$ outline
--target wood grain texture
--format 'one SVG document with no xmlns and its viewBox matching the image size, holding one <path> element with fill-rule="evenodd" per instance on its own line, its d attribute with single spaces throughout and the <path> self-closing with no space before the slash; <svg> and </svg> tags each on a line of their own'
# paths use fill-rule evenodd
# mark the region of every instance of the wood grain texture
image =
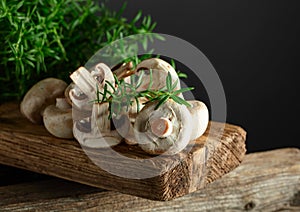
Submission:
<svg viewBox="0 0 300 212">
<path fill-rule="evenodd" d="M 38 211 L 129 211 L 262 211 L 266 212 L 271 211 L 300 211 L 300 153 L 299 149 L 287 148 L 247 155 L 239 167 L 209 185 L 205 188 L 198 191 L 170 201 L 164 202 L 149 200 L 116 192 L 103 190 L 79 184 L 58 179 L 39 181 L 41 182 L 27 183 L 0 187 L 0 211 L 23 211 L 27 210 Z"/>
<path fill-rule="evenodd" d="M 189 145 L 190 151 L 182 151 L 181 153 L 171 156 L 163 156 L 162 158 L 152 157 L 146 154 L 137 146 L 129 146 L 123 143 L 114 148 L 115 152 L 132 159 L 141 161 L 140 166 L 129 163 L 125 160 L 120 160 L 113 155 L 106 155 L 107 150 L 83 150 L 79 144 L 74 140 L 67 140 L 55 138 L 48 133 L 43 126 L 35 125 L 23 118 L 19 112 L 18 105 L 14 103 L 7 103 L 0 106 L 0 163 L 44 174 L 50 175 L 101 188 L 111 190 L 155 200 L 170 200 L 198 190 L 229 172 L 238 166 L 241 162 L 245 154 L 245 146 L 246 132 L 240 127 L 228 124 L 212 122 L 206 133 Z M 148 174 L 157 173 L 157 175 L 146 179 L 132 178 L 128 179 L 121 176 L 114 175 L 96 166 L 95 163 L 100 163 L 104 166 L 109 167 L 115 167 L 116 170 L 126 174 L 135 173 L 141 173 L 147 170 Z M 223 126 L 226 127 L 220 137 L 220 132 Z M 85 154 L 88 153 L 89 157 Z"/>
</svg>

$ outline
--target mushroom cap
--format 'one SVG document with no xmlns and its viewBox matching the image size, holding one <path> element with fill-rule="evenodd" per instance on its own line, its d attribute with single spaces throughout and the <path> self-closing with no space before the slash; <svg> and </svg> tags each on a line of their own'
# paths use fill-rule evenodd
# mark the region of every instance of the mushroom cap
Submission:
<svg viewBox="0 0 300 212">
<path fill-rule="evenodd" d="M 190 103 L 191 107 L 188 107 L 189 112 L 190 111 L 192 119 L 192 123 L 193 128 L 191 136 L 191 140 L 193 140 L 203 135 L 207 128 L 209 120 L 209 113 L 208 109 L 204 103 L 200 101 L 196 100 L 191 100 L 187 102 Z"/>
<path fill-rule="evenodd" d="M 190 140 L 191 128 L 191 115 L 186 106 L 178 104 L 170 99 L 155 110 L 156 102 L 152 102 L 147 104 L 136 117 L 136 121 L 134 125 L 134 130 L 135 136 L 138 142 L 140 147 L 147 153 L 156 155 L 164 153 L 171 155 L 178 153 L 186 147 Z M 166 134 L 166 137 L 161 137 L 152 132 L 151 127 L 151 120 L 155 119 L 168 119 L 167 124 L 172 123 L 167 127 L 171 127 L 171 133 Z"/>
<path fill-rule="evenodd" d="M 72 129 L 73 127 L 72 112 L 71 108 L 59 108 L 55 105 L 50 105 L 44 110 L 43 115 L 43 119 L 45 127 L 51 134 L 59 138 L 65 138 L 70 139 L 68 138 L 73 138 L 73 134 Z"/>
<path fill-rule="evenodd" d="M 64 96 L 64 92 L 67 86 L 67 83 L 59 79 L 53 78 L 47 78 L 43 80 L 42 80 L 37 83 L 27 92 L 22 101 L 20 105 L 20 109 L 22 114 L 28 119 L 32 122 L 38 124 L 42 123 L 42 119 L 43 120 L 41 115 L 44 109 L 49 105 L 55 104 L 56 98 Z"/>
<path fill-rule="evenodd" d="M 175 90 L 176 90 L 180 89 L 180 85 L 179 78 L 176 71 L 175 70 L 170 64 L 163 60 L 158 58 L 152 58 L 144 60 L 136 66 L 136 71 L 138 75 L 141 70 L 152 70 L 152 73 L 153 83 L 151 87 L 152 90 L 158 90 L 166 86 L 166 78 L 168 75 L 168 73 L 170 73 L 172 78 L 172 84 L 176 82 L 178 80 L 177 86 L 176 86 Z M 141 85 L 138 89 L 139 90 L 144 90 L 148 88 L 150 81 L 150 72 L 146 71 L 143 77 L 143 81 Z"/>
</svg>

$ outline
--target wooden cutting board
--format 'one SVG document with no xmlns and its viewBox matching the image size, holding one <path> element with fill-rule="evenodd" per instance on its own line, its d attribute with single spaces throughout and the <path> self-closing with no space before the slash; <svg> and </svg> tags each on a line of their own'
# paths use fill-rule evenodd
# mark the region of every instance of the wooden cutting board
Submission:
<svg viewBox="0 0 300 212">
<path fill-rule="evenodd" d="M 125 178 L 119 175 L 115 175 L 100 168 L 93 162 L 97 161 L 115 169 L 125 171 L 129 173 L 140 169 L 142 167 L 130 167 L 126 164 L 126 160 L 122 161 L 113 157 L 107 156 L 98 158 L 97 156 L 105 154 L 106 149 L 92 150 L 84 151 L 76 140 L 59 139 L 52 136 L 48 133 L 42 125 L 36 125 L 31 123 L 22 116 L 19 111 L 19 107 L 17 103 L 5 103 L 0 105 L 0 163 L 77 182 L 97 187 L 133 195 L 149 199 L 165 201 L 193 192 L 202 188 L 234 169 L 241 163 L 246 151 L 245 146 L 246 132 L 240 127 L 234 125 L 214 122 L 210 122 L 209 127 L 204 135 L 197 139 L 188 146 L 189 151 L 185 150 L 173 156 L 165 156 L 158 159 L 146 154 L 137 146 L 129 146 L 123 143 L 114 148 L 115 151 L 124 156 L 136 160 L 146 161 L 142 166 L 151 172 L 157 173 L 159 175 L 143 179 Z M 224 130 L 220 137 L 220 132 L 225 125 Z"/>
</svg>

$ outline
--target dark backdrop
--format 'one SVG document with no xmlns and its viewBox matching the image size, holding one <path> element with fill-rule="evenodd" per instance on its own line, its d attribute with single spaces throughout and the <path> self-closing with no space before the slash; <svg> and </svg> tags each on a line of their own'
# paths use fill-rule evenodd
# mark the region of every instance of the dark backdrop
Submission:
<svg viewBox="0 0 300 212">
<path fill-rule="evenodd" d="M 247 139 L 247 146 L 248 152 L 258 151 L 284 147 L 299 147 L 299 141 L 297 137 L 299 125 L 298 119 L 299 115 L 298 110 L 300 109 L 298 101 L 299 93 L 299 78 L 295 76 L 298 71 L 299 57 L 298 46 L 300 19 L 298 0 L 281 1 L 267 0 L 263 1 L 255 0 L 228 0 L 224 1 L 208 0 L 179 1 L 153 0 L 129 0 L 124 15 L 130 19 L 141 9 L 145 14 L 150 14 L 158 24 L 155 31 L 176 36 L 193 44 L 207 56 L 217 71 L 223 84 L 227 100 L 227 122 L 242 126 L 248 132 Z M 121 7 L 123 1 L 117 0 L 110 0 L 108 4 L 113 10 Z"/>
</svg>

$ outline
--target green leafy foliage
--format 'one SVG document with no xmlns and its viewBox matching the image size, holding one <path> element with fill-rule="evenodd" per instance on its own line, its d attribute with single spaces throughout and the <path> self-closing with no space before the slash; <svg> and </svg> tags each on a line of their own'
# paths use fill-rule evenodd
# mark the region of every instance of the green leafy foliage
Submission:
<svg viewBox="0 0 300 212">
<path fill-rule="evenodd" d="M 0 100 L 15 99 L 20 99 L 31 86 L 38 81 L 46 77 L 56 77 L 69 82 L 69 74 L 81 65 L 86 63 L 89 58 L 99 49 L 108 44 L 124 36 L 135 34 L 152 32 L 157 24 L 153 23 L 150 16 L 143 16 L 141 10 L 130 22 L 122 16 L 126 4 L 118 11 L 112 11 L 103 4 L 97 4 L 92 0 L 50 0 L 46 1 L 42 0 L 0 0 L 0 31 L 1 35 L 0 42 Z"/>
<path fill-rule="evenodd" d="M 149 100 L 145 104 L 152 102 L 157 102 L 155 109 L 157 109 L 163 104 L 170 99 L 174 101 L 179 104 L 182 104 L 189 107 L 191 105 L 182 98 L 178 96 L 181 93 L 189 91 L 194 89 L 193 87 L 189 87 L 176 90 L 175 89 L 178 83 L 179 83 L 177 79 L 172 85 L 172 78 L 169 72 L 166 78 L 166 86 L 158 90 L 151 89 L 153 81 L 152 75 L 152 69 L 149 74 L 150 80 L 147 90 L 138 91 L 138 89 L 141 85 L 144 75 L 144 71 L 140 71 L 141 74 L 139 76 L 133 75 L 131 77 L 131 83 L 124 82 L 124 79 L 118 80 L 116 76 L 115 77 L 116 86 L 115 87 L 108 81 L 105 83 L 103 92 L 97 91 L 97 100 L 94 101 L 98 103 L 109 102 L 109 119 L 113 117 L 113 116 L 117 116 L 128 111 L 129 108 L 135 100 L 137 104 L 137 112 L 139 112 L 139 98 L 144 97 Z M 108 91 L 108 86 L 112 88 L 113 92 Z"/>
</svg>

